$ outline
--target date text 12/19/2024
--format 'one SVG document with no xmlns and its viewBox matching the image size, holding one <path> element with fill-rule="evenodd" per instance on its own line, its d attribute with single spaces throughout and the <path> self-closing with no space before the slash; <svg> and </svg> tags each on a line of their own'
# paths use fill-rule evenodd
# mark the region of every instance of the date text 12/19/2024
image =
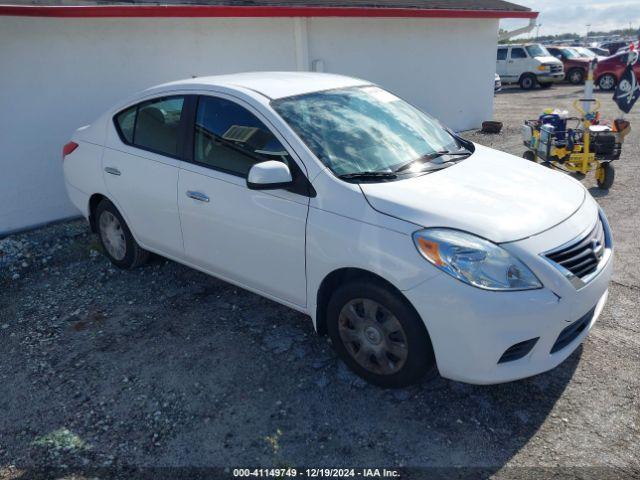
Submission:
<svg viewBox="0 0 640 480">
<path fill-rule="evenodd" d="M 400 478 L 400 473 L 396 470 L 391 469 L 367 468 L 360 469 L 348 468 L 308 468 L 304 469 L 286 468 L 268 468 L 248 469 L 238 468 L 233 470 L 233 476 L 240 478 L 244 477 L 271 478 L 353 478 L 361 477 L 362 478 Z"/>
</svg>

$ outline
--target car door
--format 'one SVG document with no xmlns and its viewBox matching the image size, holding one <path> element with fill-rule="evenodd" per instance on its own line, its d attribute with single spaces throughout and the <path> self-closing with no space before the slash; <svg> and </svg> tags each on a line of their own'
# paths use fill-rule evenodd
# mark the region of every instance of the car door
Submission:
<svg viewBox="0 0 640 480">
<path fill-rule="evenodd" d="M 168 96 L 148 100 L 128 108 L 114 116 L 115 128 L 111 129 L 102 160 L 103 173 L 109 196 L 124 217 L 136 240 L 144 247 L 174 257 L 182 257 L 183 249 L 177 200 L 178 167 L 182 153 L 186 121 L 186 96 Z"/>
<path fill-rule="evenodd" d="M 510 50 L 508 64 L 507 69 L 509 77 L 515 81 L 516 81 L 520 78 L 521 74 L 531 70 L 528 61 L 528 55 L 523 47 L 511 47 Z"/>
<path fill-rule="evenodd" d="M 510 79 L 507 72 L 507 55 L 508 51 L 507 47 L 498 47 L 497 51 L 496 72 L 500 77 L 506 81 Z"/>
<path fill-rule="evenodd" d="M 205 95 L 199 98 L 192 130 L 193 149 L 190 163 L 185 162 L 180 168 L 178 186 L 178 202 L 187 260 L 217 276 L 240 284 L 248 288 L 297 306 L 306 306 L 305 240 L 306 222 L 309 205 L 309 195 L 285 190 L 250 190 L 246 183 L 246 175 L 253 164 L 268 160 L 280 160 L 288 163 L 293 175 L 303 175 L 304 166 L 298 163 L 279 135 L 266 125 L 267 121 L 248 105 L 230 97 Z"/>
</svg>

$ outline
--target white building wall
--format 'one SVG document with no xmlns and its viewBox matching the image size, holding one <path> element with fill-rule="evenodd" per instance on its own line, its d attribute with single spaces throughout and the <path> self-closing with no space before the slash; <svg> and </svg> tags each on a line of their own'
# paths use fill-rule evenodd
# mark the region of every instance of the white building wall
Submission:
<svg viewBox="0 0 640 480">
<path fill-rule="evenodd" d="M 325 71 L 367 78 L 387 87 L 438 117 L 457 130 L 475 127 L 491 116 L 497 20 L 403 19 L 123 19 L 75 19 L 0 17 L 0 145 L 0 234 L 77 214 L 67 199 L 62 177 L 61 149 L 75 129 L 90 122 L 116 102 L 137 91 L 156 84 L 186 77 L 254 70 L 294 70 L 304 68 L 314 60 L 323 60 Z"/>
</svg>

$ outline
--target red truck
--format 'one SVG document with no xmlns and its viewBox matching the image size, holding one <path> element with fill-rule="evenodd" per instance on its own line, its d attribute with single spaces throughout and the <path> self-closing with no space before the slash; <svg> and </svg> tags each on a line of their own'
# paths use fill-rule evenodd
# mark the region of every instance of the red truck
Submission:
<svg viewBox="0 0 640 480">
<path fill-rule="evenodd" d="M 594 79 L 595 83 L 600 89 L 609 91 L 615 88 L 627 65 L 628 57 L 628 52 L 619 53 L 598 62 L 597 66 L 594 73 Z M 640 83 L 640 62 L 636 62 L 633 69 L 637 79 Z"/>
<path fill-rule="evenodd" d="M 576 50 L 571 47 L 565 46 L 546 46 L 546 48 L 552 56 L 556 57 L 563 63 L 565 74 L 565 79 L 571 83 L 577 85 L 582 84 L 586 78 L 590 59 L 581 55 Z"/>
</svg>

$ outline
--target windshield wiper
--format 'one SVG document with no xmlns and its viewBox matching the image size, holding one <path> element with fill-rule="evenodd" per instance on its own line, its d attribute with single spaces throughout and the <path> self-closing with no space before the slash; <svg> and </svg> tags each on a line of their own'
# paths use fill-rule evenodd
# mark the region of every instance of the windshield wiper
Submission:
<svg viewBox="0 0 640 480">
<path fill-rule="evenodd" d="M 394 179 L 398 176 L 394 172 L 386 171 L 364 171 L 362 172 L 356 172 L 339 175 L 338 177 L 344 180 L 361 180 L 390 179 Z"/>
<path fill-rule="evenodd" d="M 442 150 L 440 151 L 434 152 L 423 156 L 419 158 L 403 164 L 393 171 L 397 173 L 404 171 L 408 169 L 417 162 L 421 162 L 423 163 L 430 162 L 443 156 L 468 156 L 472 154 L 472 152 L 467 150 L 457 151 Z M 439 165 L 456 161 L 456 159 L 450 159 L 452 160 L 440 161 L 435 165 Z"/>
</svg>

